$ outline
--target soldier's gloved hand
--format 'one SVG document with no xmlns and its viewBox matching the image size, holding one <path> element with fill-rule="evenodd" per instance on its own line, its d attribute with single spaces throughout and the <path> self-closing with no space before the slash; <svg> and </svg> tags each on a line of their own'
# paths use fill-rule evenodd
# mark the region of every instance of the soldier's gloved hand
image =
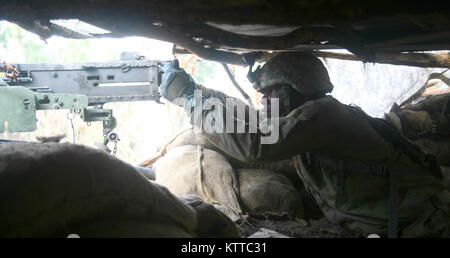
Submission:
<svg viewBox="0 0 450 258">
<path fill-rule="evenodd" d="M 181 106 L 185 103 L 182 99 L 186 99 L 191 102 L 193 98 L 194 94 L 194 90 L 196 89 L 196 84 L 190 75 L 186 73 L 183 69 L 179 68 L 178 60 L 173 60 L 170 64 L 166 64 L 163 68 L 164 73 L 160 87 L 160 93 L 162 97 L 177 105 Z"/>
</svg>

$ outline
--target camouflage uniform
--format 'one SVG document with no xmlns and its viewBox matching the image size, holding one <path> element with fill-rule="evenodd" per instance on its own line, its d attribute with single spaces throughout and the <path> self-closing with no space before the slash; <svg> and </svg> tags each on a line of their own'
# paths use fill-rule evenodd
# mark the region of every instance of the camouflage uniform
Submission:
<svg viewBox="0 0 450 258">
<path fill-rule="evenodd" d="M 263 68 L 255 70 L 256 78 L 265 78 L 255 83 L 258 89 L 283 82 L 292 85 L 295 89 L 308 96 L 310 100 L 280 119 L 279 128 L 280 136 L 275 144 L 264 145 L 260 144 L 262 133 L 203 133 L 218 149 L 239 160 L 248 162 L 265 161 L 274 161 L 292 157 L 297 165 L 298 173 L 306 188 L 329 220 L 365 234 L 376 233 L 382 235 L 410 237 L 425 236 L 450 236 L 449 213 L 450 195 L 434 157 L 425 154 L 416 146 L 403 137 L 384 121 L 380 119 L 371 118 L 358 108 L 342 104 L 331 96 L 315 97 L 316 93 L 331 92 L 332 86 L 325 69 L 319 60 L 313 56 L 305 53 L 293 54 L 288 53 L 278 55 L 265 64 Z M 227 96 L 220 92 L 209 89 L 202 89 L 203 103 L 210 98 L 219 99 L 226 113 L 225 100 Z M 190 116 L 194 125 L 201 126 L 201 122 L 211 111 L 203 110 L 202 116 Z M 183 85 L 174 80 L 174 86 Z"/>
</svg>

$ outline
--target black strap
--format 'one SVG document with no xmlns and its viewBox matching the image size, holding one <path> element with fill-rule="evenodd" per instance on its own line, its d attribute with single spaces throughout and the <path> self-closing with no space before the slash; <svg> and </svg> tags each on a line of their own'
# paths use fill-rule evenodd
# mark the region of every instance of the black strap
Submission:
<svg viewBox="0 0 450 258">
<path fill-rule="evenodd" d="M 446 121 L 445 117 L 447 112 L 448 102 L 449 102 L 449 98 L 447 98 L 444 103 L 443 108 L 441 112 L 440 117 L 438 124 L 438 129 L 436 130 L 439 130 L 440 125 Z"/>
<path fill-rule="evenodd" d="M 387 232 L 389 238 L 397 238 L 398 236 L 398 186 L 394 173 L 390 172 L 389 173 L 389 198 L 388 203 L 389 201 L 388 218 L 388 228 Z"/>
<path fill-rule="evenodd" d="M 337 195 L 344 194 L 345 182 L 345 175 L 344 162 L 342 161 L 341 160 L 338 164 L 337 170 L 336 187 L 336 193 Z"/>
</svg>

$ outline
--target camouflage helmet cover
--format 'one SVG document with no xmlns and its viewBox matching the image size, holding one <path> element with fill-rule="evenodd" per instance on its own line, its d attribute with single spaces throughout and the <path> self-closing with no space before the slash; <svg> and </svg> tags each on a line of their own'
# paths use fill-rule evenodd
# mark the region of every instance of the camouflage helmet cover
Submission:
<svg viewBox="0 0 450 258">
<path fill-rule="evenodd" d="M 288 84 L 303 95 L 310 96 L 319 93 L 324 93 L 331 92 L 333 88 L 333 84 L 331 82 L 327 71 L 324 65 L 317 57 L 310 53 L 304 52 L 285 52 L 276 55 L 264 64 L 262 68 L 258 71 L 259 67 L 253 74 L 254 88 L 259 91 L 263 90 L 266 88 L 277 85 Z M 248 77 L 251 81 L 252 74 Z"/>
</svg>

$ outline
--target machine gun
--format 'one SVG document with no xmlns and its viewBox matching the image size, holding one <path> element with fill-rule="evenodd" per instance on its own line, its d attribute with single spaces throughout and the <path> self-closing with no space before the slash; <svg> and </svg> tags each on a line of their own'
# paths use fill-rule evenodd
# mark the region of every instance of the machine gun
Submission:
<svg viewBox="0 0 450 258">
<path fill-rule="evenodd" d="M 12 78 L 2 77 L 0 81 L 0 133 L 5 132 L 5 123 L 7 122 L 9 132 L 31 132 L 36 130 L 36 110 L 49 110 L 68 109 L 72 115 L 71 120 L 76 115 L 80 116 L 84 122 L 94 122 L 99 121 L 103 123 L 104 150 L 111 152 L 106 145 L 110 142 L 118 142 L 118 135 L 113 131 L 117 123 L 111 109 L 103 109 L 104 104 L 110 102 L 122 102 L 151 100 L 159 103 L 160 95 L 158 90 L 163 72 L 163 66 L 172 61 L 162 61 L 148 60 L 135 53 L 122 53 L 121 60 L 105 62 L 68 63 L 17 64 L 12 66 L 18 71 L 18 75 Z"/>
</svg>

